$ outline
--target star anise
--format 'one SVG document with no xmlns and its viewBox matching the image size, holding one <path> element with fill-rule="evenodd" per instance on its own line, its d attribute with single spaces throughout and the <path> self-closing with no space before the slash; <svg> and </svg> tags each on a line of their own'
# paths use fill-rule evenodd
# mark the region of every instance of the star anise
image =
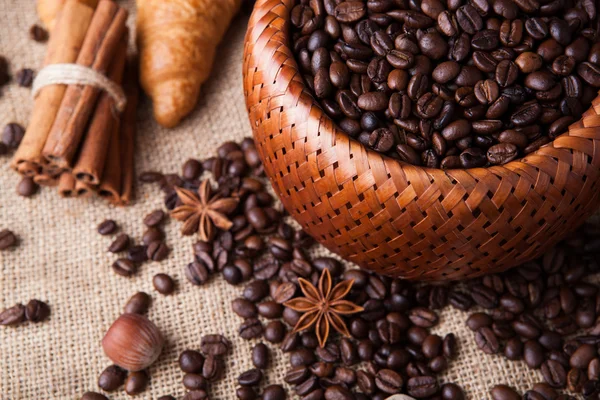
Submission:
<svg viewBox="0 0 600 400">
<path fill-rule="evenodd" d="M 340 333 L 346 336 L 351 336 L 344 321 L 341 316 L 357 313 L 363 311 L 363 308 L 347 300 L 342 300 L 349 292 L 354 284 L 354 280 L 344 280 L 339 283 L 332 289 L 332 279 L 329 271 L 326 267 L 322 273 L 318 283 L 318 289 L 308 281 L 302 278 L 297 279 L 301 289 L 305 297 L 299 297 L 288 301 L 283 305 L 303 314 L 294 327 L 293 332 L 297 332 L 308 329 L 316 324 L 315 330 L 319 343 L 320 347 L 324 347 L 329 335 L 330 325 Z"/>
<path fill-rule="evenodd" d="M 222 197 L 218 194 L 214 194 L 211 186 L 208 180 L 203 180 L 198 189 L 198 195 L 191 191 L 179 187 L 175 187 L 178 196 L 181 200 L 183 204 L 172 211 L 171 215 L 176 219 L 184 222 L 182 229 L 182 234 L 189 235 L 198 232 L 201 240 L 208 241 L 213 239 L 216 232 L 215 227 L 225 231 L 231 229 L 232 223 L 227 217 L 238 205 L 239 199 L 231 197 Z"/>
</svg>

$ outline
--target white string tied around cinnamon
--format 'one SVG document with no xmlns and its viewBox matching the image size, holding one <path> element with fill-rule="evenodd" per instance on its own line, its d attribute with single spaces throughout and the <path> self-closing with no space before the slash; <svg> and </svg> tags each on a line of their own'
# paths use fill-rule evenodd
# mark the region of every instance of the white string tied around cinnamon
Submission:
<svg viewBox="0 0 600 400">
<path fill-rule="evenodd" d="M 104 75 L 88 67 L 76 64 L 62 64 L 52 64 L 45 67 L 37 74 L 32 86 L 32 95 L 35 98 L 41 89 L 46 86 L 60 84 L 71 85 L 69 84 L 88 85 L 104 90 L 114 101 L 116 110 L 120 113 L 124 110 L 127 102 L 126 96 L 121 86 L 111 80 Z"/>
</svg>

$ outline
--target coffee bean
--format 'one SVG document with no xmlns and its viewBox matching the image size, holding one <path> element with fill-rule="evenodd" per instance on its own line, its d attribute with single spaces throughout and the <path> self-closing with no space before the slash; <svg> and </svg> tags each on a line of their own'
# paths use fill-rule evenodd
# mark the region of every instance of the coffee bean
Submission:
<svg viewBox="0 0 600 400">
<path fill-rule="evenodd" d="M 124 313 L 145 314 L 150 306 L 151 300 L 150 296 L 144 292 L 138 292 L 129 299 L 124 308 Z"/>
<path fill-rule="evenodd" d="M 144 392 L 148 384 L 149 378 L 145 371 L 137 371 L 135 372 L 130 372 L 125 382 L 125 392 L 129 395 L 134 395 Z"/>
<path fill-rule="evenodd" d="M 247 319 L 240 325 L 239 332 L 240 337 L 246 340 L 259 337 L 262 335 L 264 329 L 262 323 L 258 319 L 254 318 Z"/>
<path fill-rule="evenodd" d="M 463 6 L 462 6 L 456 11 L 456 15 L 457 21 L 462 30 L 471 35 L 475 34 L 476 32 L 481 30 L 483 26 L 483 22 L 480 15 L 474 7 L 468 4 Z"/>
<path fill-rule="evenodd" d="M 417 398 L 426 398 L 435 394 L 439 391 L 438 381 L 433 376 L 419 376 L 410 378 L 407 383 L 407 390 L 409 395 L 413 396 Z"/>
<path fill-rule="evenodd" d="M 390 150 L 394 144 L 394 140 L 392 132 L 388 129 L 384 128 L 380 128 L 375 130 L 370 134 L 368 143 L 370 147 L 377 151 L 382 152 L 386 152 Z"/>
<path fill-rule="evenodd" d="M 127 234 L 123 233 L 120 233 L 111 244 L 108 249 L 109 252 L 114 253 L 118 253 L 127 250 L 128 247 L 130 243 L 130 238 Z"/>
<path fill-rule="evenodd" d="M 205 361 L 204 356 L 198 352 L 193 350 L 184 350 L 180 355 L 178 361 L 180 368 L 183 372 L 190 373 L 197 373 L 201 372 Z"/>
<path fill-rule="evenodd" d="M 475 340 L 477 345 L 481 350 L 487 354 L 497 354 L 500 348 L 500 345 L 496 336 L 490 327 L 482 327 L 477 330 L 475 337 Z"/>
<path fill-rule="evenodd" d="M 189 390 L 206 390 L 208 385 L 206 379 L 202 375 L 193 373 L 186 373 L 183 378 L 182 382 L 185 388 Z"/>
<path fill-rule="evenodd" d="M 231 344 L 228 339 L 221 335 L 217 334 L 203 336 L 201 340 L 201 349 L 203 353 L 209 355 L 218 356 L 226 354 L 231 346 Z"/>
<path fill-rule="evenodd" d="M 17 71 L 16 76 L 16 81 L 19 86 L 24 87 L 31 87 L 31 86 L 33 82 L 34 75 L 34 71 L 28 68 L 24 68 Z"/>
<path fill-rule="evenodd" d="M 160 210 L 155 210 L 148 214 L 144 217 L 143 222 L 147 227 L 155 227 L 161 224 L 164 219 L 165 215 L 164 211 L 159 209 Z"/>
<path fill-rule="evenodd" d="M 489 80 L 481 81 L 477 82 L 474 88 L 474 94 L 478 101 L 482 104 L 489 104 L 494 102 L 498 98 L 500 94 L 500 90 L 498 85 L 495 81 L 488 79 Z"/>
<path fill-rule="evenodd" d="M 262 379 L 263 375 L 260 369 L 255 368 L 244 372 L 239 375 L 237 379 L 239 384 L 243 386 L 257 386 Z"/>
<path fill-rule="evenodd" d="M 264 400 L 285 400 L 287 397 L 286 393 L 282 386 L 278 385 L 270 385 L 266 387 L 265 387 L 263 391 L 262 398 Z"/>
<path fill-rule="evenodd" d="M 344 1 L 335 8 L 334 15 L 335 18 L 342 23 L 350 23 L 354 22 L 358 20 L 364 16 L 367 10 L 365 4 L 359 1 Z"/>
<path fill-rule="evenodd" d="M 503 60 L 498 63 L 495 73 L 495 79 L 498 84 L 502 87 L 507 87 L 511 85 L 515 82 L 518 77 L 518 68 L 516 64 L 512 61 L 507 60 Z"/>
<path fill-rule="evenodd" d="M 35 24 L 30 27 L 29 31 L 29 35 L 31 39 L 37 42 L 46 42 L 48 39 L 48 32 L 42 27 L 36 24 Z"/>
<path fill-rule="evenodd" d="M 99 393 L 93 392 L 85 392 L 82 396 L 80 400 L 107 400 L 109 399 L 105 396 Z"/>
<path fill-rule="evenodd" d="M 502 385 L 495 385 L 492 389 L 490 393 L 493 400 L 520 400 L 521 396 L 512 388 L 509 386 L 501 384 Z"/>
<path fill-rule="evenodd" d="M 266 345 L 262 343 L 258 343 L 253 347 L 252 352 L 252 359 L 253 363 L 256 368 L 265 369 L 269 366 L 269 350 Z"/>
<path fill-rule="evenodd" d="M 104 235 L 109 235 L 115 232 L 118 228 L 116 222 L 112 220 L 104 220 L 103 222 L 99 224 L 97 229 L 99 234 Z"/>
<path fill-rule="evenodd" d="M 558 362 L 554 360 L 547 360 L 542 364 L 541 371 L 543 376 L 545 380 L 551 387 L 556 388 L 563 388 L 566 384 L 566 372 L 563 366 Z"/>
<path fill-rule="evenodd" d="M 205 358 L 202 370 L 202 376 L 209 381 L 216 381 L 220 379 L 223 373 L 224 365 L 223 360 L 217 356 L 211 355 L 210 354 Z"/>
<path fill-rule="evenodd" d="M 175 289 L 175 284 L 172 278 L 168 274 L 159 273 L 153 277 L 153 285 L 155 289 L 160 293 L 164 295 L 168 295 L 173 293 Z"/>
<path fill-rule="evenodd" d="M 517 146 L 511 143 L 499 143 L 501 144 L 494 145 L 489 148 L 487 152 L 487 158 L 490 163 L 494 165 L 499 165 L 504 164 L 513 160 L 518 156 L 518 150 Z"/>
<path fill-rule="evenodd" d="M 25 321 L 26 317 L 25 312 L 26 314 L 26 308 L 21 304 L 17 304 L 0 312 L 0 325 L 9 326 L 13 325 L 17 325 Z"/>
<path fill-rule="evenodd" d="M 119 275 L 127 277 L 130 277 L 137 272 L 137 267 L 131 259 L 121 258 L 115 261 L 112 265 L 113 271 Z"/>
<path fill-rule="evenodd" d="M 143 183 L 155 183 L 160 181 L 165 177 L 162 173 L 154 171 L 146 171 L 148 172 L 143 172 L 139 177 L 140 181 Z"/>
<path fill-rule="evenodd" d="M 127 254 L 127 259 L 134 263 L 142 263 L 148 260 L 147 246 L 141 245 L 135 245 L 137 246 L 132 246 L 128 249 Z"/>
<path fill-rule="evenodd" d="M 98 387 L 107 392 L 112 392 L 116 390 L 123 385 L 127 376 L 127 372 L 121 368 L 115 365 L 112 365 L 103 370 L 98 379 Z"/>
<path fill-rule="evenodd" d="M 375 384 L 379 390 L 389 394 L 399 393 L 403 387 L 404 381 L 401 375 L 396 372 L 392 370 L 387 369 L 383 369 L 379 371 L 375 377 Z"/>
<path fill-rule="evenodd" d="M 25 316 L 28 321 L 36 323 L 41 322 L 47 319 L 50 314 L 50 309 L 48 305 L 40 300 L 32 299 L 27 304 L 25 310 Z"/>
<path fill-rule="evenodd" d="M 17 194 L 23 197 L 30 197 L 34 195 L 37 191 L 39 187 L 34 181 L 31 177 L 23 177 L 17 186 Z"/>
</svg>

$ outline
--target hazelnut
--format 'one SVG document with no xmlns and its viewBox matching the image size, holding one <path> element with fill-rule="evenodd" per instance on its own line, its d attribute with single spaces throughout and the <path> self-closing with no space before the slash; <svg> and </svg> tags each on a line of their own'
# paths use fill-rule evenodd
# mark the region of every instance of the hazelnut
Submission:
<svg viewBox="0 0 600 400">
<path fill-rule="evenodd" d="M 142 315 L 136 314 L 123 314 L 114 322 L 107 332 L 102 341 L 102 346 L 105 353 L 111 360 L 115 364 L 129 371 L 140 371 L 150 366 L 159 356 L 165 343 L 162 335 L 155 324 Z"/>
</svg>

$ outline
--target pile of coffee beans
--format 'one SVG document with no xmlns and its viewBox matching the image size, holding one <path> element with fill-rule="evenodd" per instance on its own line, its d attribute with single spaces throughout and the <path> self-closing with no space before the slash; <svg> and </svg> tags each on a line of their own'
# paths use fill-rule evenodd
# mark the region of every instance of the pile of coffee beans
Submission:
<svg viewBox="0 0 600 400">
<path fill-rule="evenodd" d="M 291 12 L 293 50 L 306 83 L 325 111 L 345 133 L 374 150 L 408 163 L 434 168 L 469 168 L 503 164 L 534 151 L 566 131 L 568 126 L 579 119 L 595 97 L 600 84 L 600 49 L 596 1 L 587 0 L 300 0 Z"/>
<path fill-rule="evenodd" d="M 333 257 L 308 257 L 307 252 L 313 242 L 309 237 L 286 222 L 285 212 L 278 209 L 262 178 L 263 172 L 253 142 L 248 139 L 239 144 L 228 141 L 218 148 L 216 156 L 203 161 L 191 159 L 184 164 L 181 175 L 148 172 L 141 175 L 142 182 L 157 182 L 165 193 L 165 208 L 172 210 L 181 204 L 174 187 L 197 190 L 203 178 L 213 177 L 215 192 L 224 197 L 237 197 L 239 201 L 237 208 L 226 216 L 233 224 L 229 231 L 218 231 L 211 240 L 196 242 L 193 246 L 194 260 L 183 269 L 191 284 L 201 286 L 218 273 L 231 285 L 241 285 L 240 296 L 231 302 L 232 310 L 242 319 L 238 333 L 241 338 L 265 340 L 254 346 L 251 356 L 254 367 L 238 375 L 236 395 L 240 400 L 284 400 L 288 395 L 280 385 L 261 386 L 270 358 L 270 345 L 289 355 L 289 366 L 284 379 L 301 399 L 379 400 L 402 392 L 415 399 L 461 400 L 467 397 L 459 386 L 450 382 L 441 384 L 438 379 L 458 353 L 457 339 L 451 331 L 439 336 L 429 331 L 439 323 L 438 311 L 448 306 L 470 313 L 465 323 L 475 333 L 472 339 L 485 354 L 503 354 L 508 360 L 523 360 L 531 368 L 540 368 L 544 381 L 522 395 L 527 400 L 553 399 L 568 400 L 573 398 L 560 390 L 581 394 L 587 399 L 597 399 L 600 393 L 600 292 L 594 277 L 600 270 L 596 255 L 600 250 L 600 226 L 586 224 L 540 258 L 509 271 L 458 284 L 432 285 L 407 282 L 356 269 L 350 269 Z M 291 333 L 302 314 L 284 306 L 284 302 L 301 295 L 297 279 L 304 278 L 316 285 L 323 269 L 328 269 L 335 283 L 353 278 L 354 284 L 346 299 L 363 307 L 364 311 L 345 318 L 351 337 L 345 337 L 333 332 L 322 349 L 313 330 Z M 180 358 L 188 400 L 208 398 L 207 382 L 222 375 L 222 366 L 217 359 L 229 349 L 229 341 L 217 334 L 203 338 L 200 351 L 186 350 Z M 499 384 L 490 391 L 492 400 L 509 400 L 522 398 L 512 387 Z M 150 302 L 148 294 L 136 293 L 125 307 L 130 312 L 145 312 Z M 116 223 L 109 221 L 101 224 L 102 232 L 113 234 L 119 229 Z M 144 221 L 163 221 L 164 213 L 156 209 Z"/>
<path fill-rule="evenodd" d="M 475 304 L 485 311 L 472 313 L 466 321 L 467 326 L 475 332 L 475 341 L 480 349 L 487 354 L 502 354 L 509 360 L 523 360 L 531 368 L 540 369 L 546 383 L 557 390 L 566 388 L 572 393 L 582 393 L 591 398 L 600 394 L 600 357 L 598 351 L 600 340 L 600 294 L 597 281 L 593 279 L 600 271 L 597 254 L 600 250 L 600 229 L 594 225 L 585 225 L 562 243 L 547 252 L 543 257 L 501 274 L 486 276 L 468 283 L 470 296 Z"/>
<path fill-rule="evenodd" d="M 25 305 L 19 303 L 0 312 L 0 326 L 13 326 L 20 325 L 28 321 L 31 322 L 36 323 L 44 321 L 50 316 L 50 307 L 44 302 L 36 299 L 32 299 Z"/>
<path fill-rule="evenodd" d="M 186 350 L 181 353 L 179 359 L 179 364 L 180 368 L 185 374 L 182 380 L 184 386 L 189 392 L 184 396 L 183 400 L 199 400 L 208 399 L 209 383 L 218 381 L 224 377 L 225 364 L 223 358 L 230 350 L 231 345 L 228 339 L 219 334 L 212 334 L 201 337 L 201 352 L 194 350 Z"/>
<path fill-rule="evenodd" d="M 126 253 L 126 255 L 117 259 L 112 265 L 113 271 L 119 275 L 129 277 L 135 274 L 142 263 L 149 261 L 155 261 L 159 262 L 164 260 L 168 257 L 170 250 L 165 242 L 165 235 L 161 227 L 166 215 L 163 210 L 155 210 L 144 217 L 143 222 L 146 227 L 146 229 L 141 238 L 141 244 L 134 244 L 130 236 L 124 233 L 117 235 L 109 246 L 108 251 L 115 254 Z M 161 273 L 156 275 L 153 280 L 154 287 L 159 293 L 166 294 L 171 294 L 174 290 L 175 284 L 170 276 Z M 97 230 L 100 235 L 106 236 L 115 234 L 119 228 L 116 222 L 108 219 L 103 221 L 98 225 Z"/>
</svg>

